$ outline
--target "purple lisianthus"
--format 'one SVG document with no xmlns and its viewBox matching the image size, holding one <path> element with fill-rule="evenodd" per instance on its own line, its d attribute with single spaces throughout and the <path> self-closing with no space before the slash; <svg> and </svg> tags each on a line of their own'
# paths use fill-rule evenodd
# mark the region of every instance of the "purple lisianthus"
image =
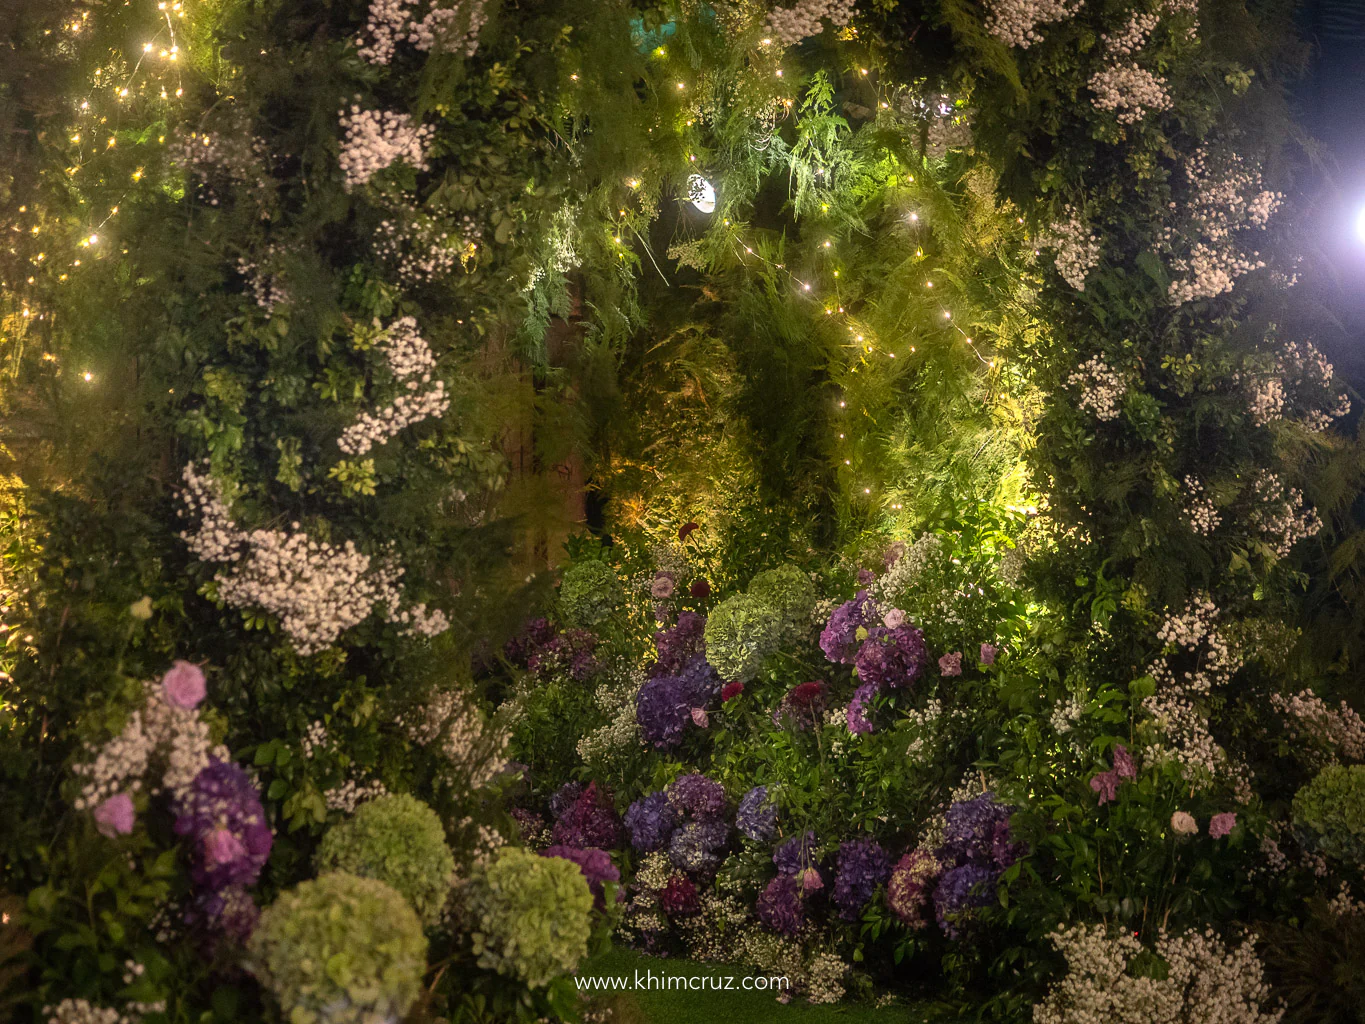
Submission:
<svg viewBox="0 0 1365 1024">
<path fill-rule="evenodd" d="M 1208 831 L 1211 838 L 1216 839 L 1224 837 L 1231 833 L 1236 824 L 1236 812 L 1224 812 L 1213 816 L 1210 821 Z"/>
<path fill-rule="evenodd" d="M 722 785 L 697 772 L 676 778 L 666 789 L 668 801 L 681 813 L 697 818 L 717 818 L 725 814 L 726 806 L 726 795 Z"/>
<path fill-rule="evenodd" d="M 792 937 L 802 931 L 805 921 L 801 883 L 794 877 L 784 874 L 776 877 L 769 882 L 759 897 L 756 906 L 757 915 L 762 923 L 774 931 Z"/>
<path fill-rule="evenodd" d="M 841 843 L 837 859 L 837 868 L 832 897 L 834 902 L 840 909 L 840 916 L 845 920 L 856 920 L 879 886 L 889 878 L 891 869 L 889 856 L 879 844 L 870 839 L 860 839 Z"/>
<path fill-rule="evenodd" d="M 604 882 L 620 882 L 620 872 L 606 851 L 596 848 L 579 848 L 557 844 L 542 851 L 542 856 L 559 858 L 567 860 L 578 865 L 594 897 L 596 906 L 600 909 L 604 907 Z M 618 901 L 624 897 L 624 892 L 618 892 Z"/>
<path fill-rule="evenodd" d="M 857 582 L 860 587 L 870 586 L 876 579 L 875 574 L 866 568 L 860 568 L 857 573 Z"/>
<path fill-rule="evenodd" d="M 888 569 L 906 552 L 906 544 L 902 541 L 897 541 L 889 546 L 883 558 L 883 566 Z"/>
<path fill-rule="evenodd" d="M 772 859 L 779 872 L 785 875 L 795 875 L 814 865 L 817 842 L 815 832 L 808 830 L 801 834 L 790 836 L 776 847 Z"/>
<path fill-rule="evenodd" d="M 676 624 L 669 629 L 658 631 L 653 635 L 658 657 L 656 663 L 650 668 L 649 675 L 653 678 L 677 674 L 695 657 L 704 652 L 705 617 L 695 612 L 685 611 L 679 614 Z"/>
<path fill-rule="evenodd" d="M 1096 774 L 1090 779 L 1089 786 L 1098 796 L 1098 803 L 1101 807 L 1108 802 L 1116 800 L 1120 781 L 1117 772 L 1112 770 Z"/>
<path fill-rule="evenodd" d="M 933 898 L 936 919 L 947 936 L 954 939 L 960 938 L 975 909 L 989 905 L 995 898 L 997 880 L 999 872 L 983 864 L 969 862 L 944 872 L 935 888 Z"/>
<path fill-rule="evenodd" d="M 620 834 L 620 822 L 609 795 L 599 788 L 596 782 L 592 782 L 564 811 L 555 823 L 551 836 L 553 844 L 561 844 L 581 849 L 592 848 L 610 849 L 618 845 Z"/>
<path fill-rule="evenodd" d="M 849 731 L 854 734 L 864 734 L 873 732 L 874 728 L 868 716 L 872 700 L 878 691 L 877 684 L 870 682 L 864 682 L 855 692 L 846 711 L 846 721 Z"/>
<path fill-rule="evenodd" d="M 868 630 L 866 639 L 859 648 L 854 661 L 860 680 L 874 684 L 879 688 L 895 688 L 907 686 L 920 676 L 930 661 L 922 631 L 907 625 L 901 624 L 893 628 L 874 626 Z"/>
<path fill-rule="evenodd" d="M 770 799 L 768 787 L 760 785 L 750 790 L 740 801 L 736 817 L 736 826 L 741 833 L 751 840 L 762 843 L 770 841 L 776 829 L 777 807 Z"/>
<path fill-rule="evenodd" d="M 191 876 L 197 887 L 214 890 L 249 886 L 255 883 L 269 855 L 273 840 L 257 790 L 244 770 L 236 762 L 213 761 L 197 775 L 188 792 L 176 807 L 175 833 L 190 840 Z"/>
<path fill-rule="evenodd" d="M 162 691 L 167 703 L 180 709 L 191 710 L 195 708 L 204 700 L 206 693 L 205 677 L 200 667 L 184 660 L 176 660 L 171 668 L 164 676 L 162 682 Z"/>
<path fill-rule="evenodd" d="M 517 824 L 522 840 L 528 845 L 535 845 L 547 832 L 545 820 L 539 815 L 525 808 L 514 807 L 509 811 L 509 815 Z"/>
<path fill-rule="evenodd" d="M 848 664 L 852 662 L 857 651 L 860 641 L 857 635 L 859 628 L 866 629 L 878 623 L 879 614 L 875 603 L 865 590 L 859 590 L 853 600 L 844 603 L 834 610 L 819 638 L 820 647 L 830 662 Z"/>
<path fill-rule="evenodd" d="M 999 802 L 991 791 L 970 800 L 957 802 L 950 806 L 945 816 L 944 845 L 939 855 L 955 862 L 963 860 L 998 863 L 1000 857 L 1005 856 L 1008 843 L 1009 819 L 1014 809 Z M 1011 858 L 1017 858 L 1017 853 L 1011 853 Z"/>
<path fill-rule="evenodd" d="M 132 831 L 135 821 L 135 809 L 131 797 L 125 793 L 119 793 L 105 799 L 94 810 L 93 815 L 97 829 L 101 834 L 109 838 L 128 834 Z"/>
<path fill-rule="evenodd" d="M 230 887 L 222 890 L 210 890 L 198 893 L 186 908 L 183 919 L 185 924 L 198 931 L 211 932 L 237 943 L 244 943 L 251 936 L 261 913 L 249 893 L 243 887 Z"/>
<path fill-rule="evenodd" d="M 888 906 L 901 922 L 911 929 L 925 928 L 929 920 L 928 910 L 930 889 L 943 867 L 928 849 L 918 848 L 904 855 L 893 869 L 887 885 L 886 900 Z"/>
<path fill-rule="evenodd" d="M 1122 779 L 1130 780 L 1136 778 L 1136 768 L 1132 756 L 1123 744 L 1116 744 L 1112 753 L 1112 759 L 1115 772 Z"/>
<path fill-rule="evenodd" d="M 702 654 L 691 658 L 679 673 L 651 679 L 642 686 L 636 697 L 636 715 L 643 737 L 659 749 L 667 749 L 681 742 L 684 730 L 692 721 L 692 708 L 705 708 L 717 699 L 722 683 Z"/>
<path fill-rule="evenodd" d="M 686 875 L 671 875 L 659 896 L 660 903 L 665 912 L 672 916 L 685 916 L 697 913 L 700 909 L 700 902 L 695 884 Z"/>
<path fill-rule="evenodd" d="M 686 823 L 674 831 L 669 841 L 669 858 L 674 865 L 684 871 L 695 874 L 712 875 L 719 867 L 729 844 L 730 826 L 723 820 L 708 818 Z"/>
<path fill-rule="evenodd" d="M 595 634 L 581 628 L 569 628 L 555 636 L 528 657 L 527 668 L 536 675 L 546 676 L 566 670 L 575 681 L 585 681 L 598 671 L 600 664 L 594 654 L 598 639 Z"/>
<path fill-rule="evenodd" d="M 962 672 L 962 656 L 960 651 L 954 651 L 940 657 L 938 661 L 941 676 L 946 678 L 961 676 Z"/>
<path fill-rule="evenodd" d="M 983 642 L 980 646 L 979 651 L 979 661 L 982 666 L 990 666 L 995 663 L 998 647 L 993 644 Z"/>
<path fill-rule="evenodd" d="M 521 667 L 526 667 L 529 657 L 554 638 L 555 628 L 544 616 L 527 622 L 519 634 L 504 645 L 504 654 L 509 661 Z"/>
<path fill-rule="evenodd" d="M 664 793 L 660 791 L 649 795 L 631 804 L 624 817 L 624 824 L 629 833 L 631 845 L 637 852 L 645 853 L 663 849 L 678 822 L 678 815 Z"/>
</svg>

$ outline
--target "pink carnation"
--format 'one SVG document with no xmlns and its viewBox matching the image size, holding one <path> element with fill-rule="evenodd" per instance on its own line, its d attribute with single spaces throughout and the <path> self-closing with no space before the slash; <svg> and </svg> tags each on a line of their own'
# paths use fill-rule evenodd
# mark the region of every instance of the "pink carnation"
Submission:
<svg viewBox="0 0 1365 1024">
<path fill-rule="evenodd" d="M 955 677 L 962 675 L 962 657 L 961 652 L 954 651 L 941 657 L 938 662 L 942 677 Z"/>
<path fill-rule="evenodd" d="M 135 820 L 135 811 L 131 797 L 125 793 L 119 793 L 108 798 L 98 805 L 93 814 L 99 833 L 112 839 L 117 835 L 128 834 L 132 831 Z"/>
<path fill-rule="evenodd" d="M 1236 812 L 1225 812 L 1213 816 L 1209 824 L 1209 836 L 1215 839 L 1224 837 L 1231 833 L 1236 824 Z"/>
<path fill-rule="evenodd" d="M 167 703 L 175 707 L 188 710 L 196 708 L 203 700 L 206 694 L 205 678 L 201 669 L 192 663 L 178 659 L 162 679 L 162 688 Z"/>
</svg>

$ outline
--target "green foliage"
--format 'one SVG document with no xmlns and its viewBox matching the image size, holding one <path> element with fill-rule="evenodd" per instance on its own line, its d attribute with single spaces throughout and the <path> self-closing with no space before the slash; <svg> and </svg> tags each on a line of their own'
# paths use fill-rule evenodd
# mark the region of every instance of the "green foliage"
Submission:
<svg viewBox="0 0 1365 1024">
<path fill-rule="evenodd" d="M 603 559 L 589 559 L 575 562 L 564 571 L 560 588 L 559 607 L 564 620 L 573 626 L 588 627 L 598 624 L 623 602 L 622 587 L 611 564 Z"/>
<path fill-rule="evenodd" d="M 428 927 L 437 923 L 449 895 L 455 865 L 439 816 L 428 806 L 408 794 L 383 796 L 360 805 L 351 817 L 328 830 L 320 841 L 314 862 L 319 875 L 336 871 L 384 882 L 402 895 Z"/>
<path fill-rule="evenodd" d="M 1365 864 L 1365 765 L 1330 765 L 1322 770 L 1311 782 L 1296 793 L 1293 800 L 1293 820 L 1296 826 L 1307 831 L 1316 847 L 1326 854 L 1356 865 Z"/>
<path fill-rule="evenodd" d="M 470 937 L 479 964 L 539 989 L 561 975 L 575 969 L 587 954 L 593 899 L 577 865 L 557 857 L 542 857 L 521 848 L 504 848 L 474 873 L 467 891 L 468 908 L 475 925 Z"/>
<path fill-rule="evenodd" d="M 427 942 L 416 914 L 399 893 L 381 881 L 335 872 L 302 883 L 283 894 L 264 911 L 248 946 L 253 969 L 279 1002 L 286 1017 L 295 1024 L 329 1021 L 358 1024 L 374 1020 L 402 1018 L 417 998 L 426 961 Z"/>
</svg>

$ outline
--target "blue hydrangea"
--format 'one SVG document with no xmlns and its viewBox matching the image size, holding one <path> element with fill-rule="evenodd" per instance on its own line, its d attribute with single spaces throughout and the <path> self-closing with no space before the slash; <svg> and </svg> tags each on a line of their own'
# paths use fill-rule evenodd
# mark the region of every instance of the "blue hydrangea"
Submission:
<svg viewBox="0 0 1365 1024">
<path fill-rule="evenodd" d="M 649 795 L 631 804 L 624 817 L 624 823 L 629 833 L 632 847 L 638 852 L 645 853 L 663 849 L 678 823 L 678 815 L 664 793 L 660 791 Z"/>
<path fill-rule="evenodd" d="M 808 830 L 802 834 L 790 836 L 777 846 L 772 857 L 773 862 L 782 874 L 795 875 L 814 865 L 817 840 L 814 832 Z"/>
<path fill-rule="evenodd" d="M 693 821 L 683 825 L 674 831 L 669 841 L 669 856 L 672 863 L 681 870 L 696 874 L 713 874 L 723 861 L 730 836 L 730 826 L 723 820 L 711 818 Z"/>
<path fill-rule="evenodd" d="M 705 708 L 719 697 L 721 682 L 703 655 L 695 655 L 677 675 L 662 676 L 645 682 L 636 696 L 636 715 L 643 737 L 658 749 L 666 749 L 680 744 L 685 729 L 692 721 L 691 714 L 692 708 Z"/>
<path fill-rule="evenodd" d="M 934 891 L 933 902 L 938 923 L 948 937 L 958 939 L 973 916 L 973 911 L 994 901 L 999 871 L 982 863 L 968 862 L 945 872 L 940 878 Z"/>
<path fill-rule="evenodd" d="M 837 857 L 837 869 L 832 898 L 840 910 L 840 916 L 846 920 L 856 920 L 879 886 L 886 882 L 891 872 L 890 858 L 884 849 L 872 839 L 859 839 L 842 843 Z"/>
<path fill-rule="evenodd" d="M 776 831 L 777 807 L 770 799 L 767 786 L 757 786 L 749 791 L 740 801 L 736 818 L 736 826 L 741 833 L 751 840 L 762 843 L 769 842 Z"/>
</svg>

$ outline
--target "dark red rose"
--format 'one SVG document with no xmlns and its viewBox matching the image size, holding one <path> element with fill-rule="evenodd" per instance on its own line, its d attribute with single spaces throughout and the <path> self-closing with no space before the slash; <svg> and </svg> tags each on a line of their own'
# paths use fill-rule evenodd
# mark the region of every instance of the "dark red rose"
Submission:
<svg viewBox="0 0 1365 1024">
<path fill-rule="evenodd" d="M 706 579 L 702 578 L 696 580 L 690 585 L 689 590 L 691 597 L 697 600 L 705 600 L 710 596 L 711 590 L 709 582 Z"/>
<path fill-rule="evenodd" d="M 721 691 L 722 702 L 726 702 L 743 692 L 744 688 L 744 684 L 739 681 L 735 681 L 725 684 Z"/>
</svg>

